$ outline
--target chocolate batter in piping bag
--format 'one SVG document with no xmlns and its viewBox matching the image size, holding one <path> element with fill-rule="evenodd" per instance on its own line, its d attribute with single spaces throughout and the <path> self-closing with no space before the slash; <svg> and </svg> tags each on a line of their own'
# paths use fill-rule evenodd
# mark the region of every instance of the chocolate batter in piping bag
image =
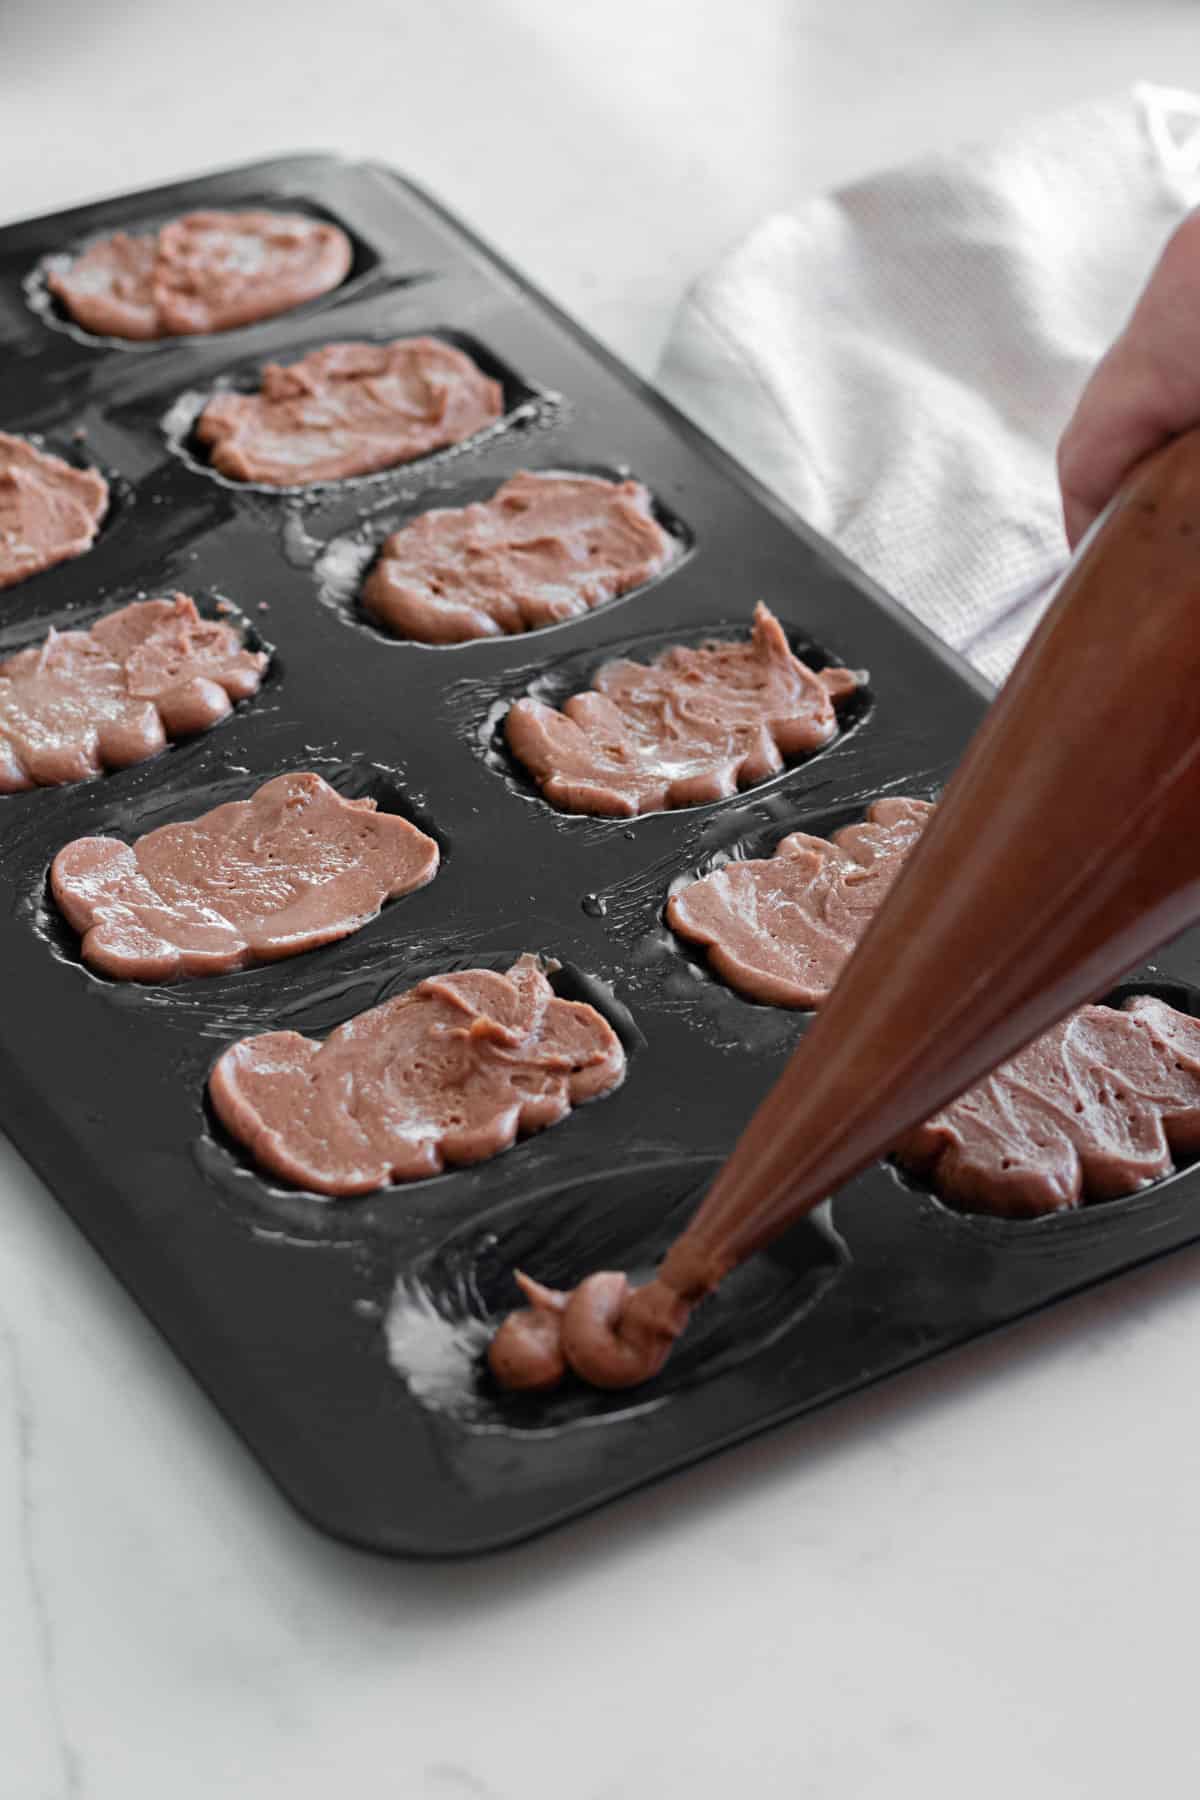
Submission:
<svg viewBox="0 0 1200 1800">
<path fill-rule="evenodd" d="M 920 1174 L 944 1200 L 976 1213 L 1032 1217 L 1126 1194 L 1173 1171 L 1175 1156 L 1200 1150 L 1200 1022 L 1147 994 L 1117 1007 L 1101 1005 L 1078 1008 L 893 1146 L 896 1161 Z M 707 947 L 709 961 L 722 980 L 760 1003 L 816 1009 L 827 1004 L 842 969 L 886 897 L 934 811 L 925 801 L 893 796 L 871 804 L 863 820 L 845 826 L 828 840 L 798 832 L 783 838 L 769 859 L 731 862 L 679 891 L 668 902 L 666 919 L 676 933 Z"/>
<path fill-rule="evenodd" d="M 560 1366 L 603 1388 L 632 1386 L 657 1374 L 694 1308 L 729 1272 L 1036 1035 L 1106 988 L 1164 941 L 1200 917 L 1200 431 L 1178 439 L 1136 470 L 1082 546 L 1055 600 L 969 748 L 943 800 L 813 1025 L 651 1283 L 632 1290 L 619 1272 L 592 1275 L 568 1296 L 527 1288 L 530 1305 L 504 1323 L 490 1350 L 491 1367 L 506 1386 L 547 1386 Z"/>
</svg>

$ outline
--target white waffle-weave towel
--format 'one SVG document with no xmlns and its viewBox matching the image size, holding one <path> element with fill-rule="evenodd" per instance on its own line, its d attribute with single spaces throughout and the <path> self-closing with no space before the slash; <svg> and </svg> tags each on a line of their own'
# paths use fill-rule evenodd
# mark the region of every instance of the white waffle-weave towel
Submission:
<svg viewBox="0 0 1200 1800">
<path fill-rule="evenodd" d="M 991 146 L 942 155 L 863 181 L 768 219 L 694 287 L 680 309 L 658 376 L 665 392 L 817 528 L 991 679 L 1002 680 L 1044 606 L 1066 556 L 1054 467 L 1055 444 L 1087 375 L 1123 323 L 1171 228 L 1200 198 L 1200 96 L 1141 85 L 1122 97 L 1083 105 L 1027 126 Z"/>
</svg>

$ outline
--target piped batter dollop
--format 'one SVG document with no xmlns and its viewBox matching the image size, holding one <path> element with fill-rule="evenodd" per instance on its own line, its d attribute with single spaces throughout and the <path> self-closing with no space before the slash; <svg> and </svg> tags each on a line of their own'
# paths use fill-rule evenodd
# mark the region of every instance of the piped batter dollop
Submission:
<svg viewBox="0 0 1200 1800">
<path fill-rule="evenodd" d="M 346 234 L 334 225 L 297 214 L 205 211 L 188 214 L 145 236 L 119 232 L 88 247 L 64 269 L 50 273 L 47 284 L 75 321 L 97 335 L 139 340 L 226 331 L 288 310 L 338 287 L 351 269 L 352 249 Z"/>
<path fill-rule="evenodd" d="M 625 1067 L 623 1047 L 608 1023 L 591 1005 L 558 998 L 537 959 L 526 954 L 505 973 L 478 969 L 434 977 L 346 1022 L 321 1043 L 290 1031 L 245 1038 L 225 1052 L 210 1074 L 209 1097 L 222 1124 L 265 1172 L 307 1189 L 335 1196 L 352 1196 L 494 1156 L 525 1136 L 561 1121 L 575 1105 L 608 1093 L 621 1082 Z"/>
<path fill-rule="evenodd" d="M 517 701 L 506 714 L 505 731 L 510 749 L 537 781 L 547 799 L 564 811 L 625 817 L 724 798 L 781 770 L 785 758 L 818 750 L 837 734 L 836 703 L 855 693 L 861 677 L 844 668 L 812 671 L 792 650 L 777 618 L 761 603 L 756 607 L 750 639 L 709 641 L 697 647 L 672 646 L 648 664 L 623 659 L 606 663 L 596 672 L 590 689 L 571 696 L 560 709 L 528 696 Z"/>
<path fill-rule="evenodd" d="M 396 635 L 438 645 L 524 632 L 573 618 L 650 580 L 673 559 L 676 543 L 654 518 L 650 495 L 641 483 L 570 474 L 522 472 L 506 481 L 489 500 L 462 507 L 431 509 L 388 538 L 362 590 L 362 605 L 373 618 Z"/>
<path fill-rule="evenodd" d="M 420 336 L 386 343 L 342 342 L 327 344 L 290 365 L 267 364 L 258 393 L 223 392 L 208 401 L 194 428 L 215 469 L 233 480 L 292 487 L 359 476 L 402 464 L 469 438 L 502 417 L 503 393 L 500 383 L 485 375 L 465 352 L 439 339 Z"/>
<path fill-rule="evenodd" d="M 625 1389 L 650 1380 L 660 1371 L 690 1318 L 691 1305 L 660 1279 L 634 1288 L 622 1271 L 597 1271 L 567 1292 L 546 1287 L 517 1270 L 515 1277 L 529 1305 L 511 1312 L 497 1330 L 488 1347 L 487 1362 L 499 1385 L 513 1391 L 544 1391 L 558 1386 L 570 1371 L 597 1389 Z"/>
<path fill-rule="evenodd" d="M 345 800 L 315 772 L 297 772 L 269 780 L 248 800 L 226 803 L 194 820 L 157 828 L 129 845 L 105 836 L 76 839 L 57 854 L 51 868 L 51 890 L 57 907 L 81 938 L 81 954 L 89 966 L 112 978 L 153 982 L 224 972 L 301 953 L 351 934 L 375 917 L 383 903 L 431 882 L 440 861 L 436 842 L 405 819 L 378 811 L 374 799 Z"/>
<path fill-rule="evenodd" d="M 206 730 L 229 714 L 233 704 L 256 693 L 268 662 L 267 654 L 246 649 L 238 632 L 228 623 L 201 618 L 191 597 L 179 595 L 133 603 L 100 619 L 85 631 L 51 631 L 40 642 L 0 662 L 0 793 L 72 782 L 146 760 L 163 750 L 168 740 Z"/>
<path fill-rule="evenodd" d="M 41 450 L 22 437 L 0 431 L 0 589 L 4 589 L 61 562 L 79 556 L 90 548 L 109 505 L 108 482 L 94 469 L 77 469 L 62 459 Z"/>
</svg>

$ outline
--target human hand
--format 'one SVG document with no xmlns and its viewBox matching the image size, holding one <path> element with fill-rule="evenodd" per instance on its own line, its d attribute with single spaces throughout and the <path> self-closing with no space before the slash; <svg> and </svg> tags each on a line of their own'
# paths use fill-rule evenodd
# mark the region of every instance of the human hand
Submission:
<svg viewBox="0 0 1200 1800">
<path fill-rule="evenodd" d="M 1200 422 L 1200 213 L 1197 209 L 1180 224 L 1168 242 L 1125 327 L 1090 377 L 1058 446 L 1058 469 L 1067 537 L 1073 550 L 1133 466 L 1166 441 Z"/>
</svg>

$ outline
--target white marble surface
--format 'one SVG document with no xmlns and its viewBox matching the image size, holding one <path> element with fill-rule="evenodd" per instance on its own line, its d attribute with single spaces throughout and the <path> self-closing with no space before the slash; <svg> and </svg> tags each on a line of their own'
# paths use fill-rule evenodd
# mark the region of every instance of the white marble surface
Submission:
<svg viewBox="0 0 1200 1800">
<path fill-rule="evenodd" d="M 387 1565 L 323 1541 L 293 1516 L 27 1169 L 0 1146 L 0 1800 L 315 1800 L 354 1788 L 407 1800 L 638 1800 L 644 1795 L 867 1798 L 1180 1795 L 1196 1792 L 1200 1753 L 1191 1715 L 1200 1445 L 1193 1391 L 1200 1362 L 1200 1253 L 1188 1253 L 976 1349 L 676 1480 L 531 1547 L 472 1566 Z M 637 365 L 651 367 L 679 291 L 693 272 L 767 209 L 840 178 L 1135 78 L 1196 84 L 1200 25 L 1190 0 L 837 0 L 613 0 L 592 8 L 562 0 L 253 6 L 42 2 L 0 9 L 0 217 L 14 217 L 211 164 L 309 144 L 387 157 L 428 182 Z"/>
</svg>

